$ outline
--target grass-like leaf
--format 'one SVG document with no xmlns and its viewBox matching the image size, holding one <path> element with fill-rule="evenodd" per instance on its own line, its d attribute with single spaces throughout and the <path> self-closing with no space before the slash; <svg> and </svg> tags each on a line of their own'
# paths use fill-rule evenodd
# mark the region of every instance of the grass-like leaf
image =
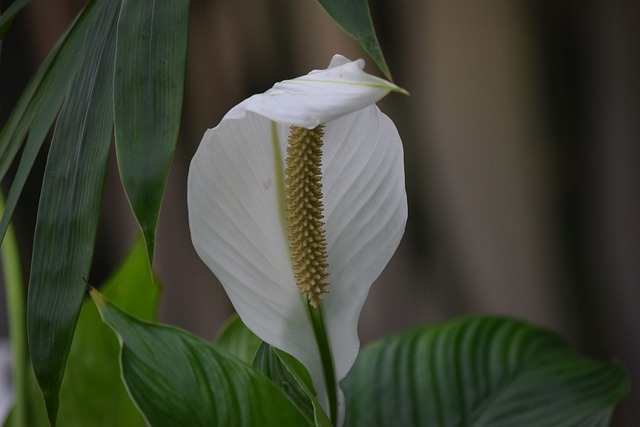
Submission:
<svg viewBox="0 0 640 427">
<path fill-rule="evenodd" d="M 16 0 L 5 11 L 0 14 L 0 39 L 2 39 L 4 35 L 9 28 L 13 20 L 18 12 L 27 4 L 29 0 Z"/>
<path fill-rule="evenodd" d="M 368 3 L 368 0 L 316 0 L 332 19 L 348 34 L 355 39 L 372 58 L 380 69 L 390 81 L 392 80 L 390 71 L 386 62 L 380 45 L 376 35 L 372 20 Z"/>
<path fill-rule="evenodd" d="M 58 396 L 69 351 L 85 288 L 84 278 L 88 277 L 93 252 L 113 124 L 112 92 L 115 25 L 120 5 L 118 1 L 102 1 L 93 5 L 84 34 L 81 50 L 75 53 L 82 62 L 75 77 L 69 82 L 65 101 L 58 119 L 47 162 L 36 223 L 27 308 L 29 342 L 34 370 L 44 396 L 49 418 L 54 425 L 59 403 Z"/>
<path fill-rule="evenodd" d="M 615 405 L 627 392 L 628 380 L 619 365 L 584 359 L 553 333 L 517 321 L 495 317 L 469 317 L 434 326 L 417 328 L 375 343 L 361 352 L 352 371 L 342 383 L 347 400 L 346 426 L 509 427 L 551 427 L 606 426 Z"/>
<path fill-rule="evenodd" d="M 126 193 L 146 241 L 150 264 L 153 258 L 156 225 L 166 182 L 177 139 L 182 105 L 187 46 L 188 0 L 158 1 L 124 0 L 117 30 L 116 69 L 114 81 L 115 130 L 117 155 L 121 179 Z"/>
</svg>

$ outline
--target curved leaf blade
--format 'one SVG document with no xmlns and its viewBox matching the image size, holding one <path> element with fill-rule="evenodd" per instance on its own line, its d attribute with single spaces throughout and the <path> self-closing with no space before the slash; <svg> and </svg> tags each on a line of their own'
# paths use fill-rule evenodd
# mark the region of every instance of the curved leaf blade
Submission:
<svg viewBox="0 0 640 427">
<path fill-rule="evenodd" d="M 27 4 L 29 0 L 16 0 L 7 8 L 5 12 L 0 13 L 0 39 L 2 39 L 9 28 L 13 20 L 19 11 Z"/>
<path fill-rule="evenodd" d="M 187 46 L 188 0 L 160 1 L 124 0 L 118 23 L 114 93 L 116 149 L 121 179 L 126 193 L 146 241 L 149 260 L 152 265 L 156 225 L 169 170 L 177 139 L 182 105 Z"/>
<path fill-rule="evenodd" d="M 92 8 L 92 23 L 85 34 L 83 49 L 78 52 L 83 62 L 74 79 L 69 82 L 67 95 L 57 123 L 47 162 L 37 217 L 27 305 L 27 327 L 33 367 L 44 396 L 50 421 L 55 424 L 59 401 L 58 396 L 85 288 L 84 278 L 88 277 L 97 230 L 97 226 L 113 124 L 112 101 L 113 63 L 115 43 L 115 19 L 121 3 L 115 1 L 101 1 Z"/>
<path fill-rule="evenodd" d="M 94 23 L 96 12 L 94 8 L 96 2 L 91 2 L 82 11 L 69 30 L 58 40 L 26 87 L 7 121 L 0 132 L 0 179 L 2 179 L 13 161 L 27 134 L 28 138 L 13 182 L 7 196 L 6 207 L 0 223 L 0 240 L 4 235 L 26 181 L 44 141 L 59 112 L 68 90 L 68 82 L 74 79 L 83 62 L 83 57 L 79 54 L 83 49 L 87 32 Z"/>
<path fill-rule="evenodd" d="M 237 314 L 233 314 L 222 327 L 217 342 L 218 347 L 225 350 L 246 363 L 251 365 L 262 342 L 254 333 L 247 328 Z"/>
<path fill-rule="evenodd" d="M 429 327 L 416 328 L 376 343 L 362 351 L 352 371 L 342 384 L 347 398 L 347 413 L 346 426 L 486 426 L 496 427 L 519 426 L 523 427 L 606 426 L 614 406 L 627 392 L 628 382 L 623 370 L 615 364 L 594 361 L 580 357 L 563 341 L 552 333 L 517 321 L 495 317 L 469 317 Z"/>
<path fill-rule="evenodd" d="M 280 388 L 298 407 L 309 419 L 314 419 L 314 406 L 309 397 L 298 382 L 283 363 L 275 352 L 272 346 L 263 342 L 260 346 L 253 362 L 253 367 L 266 376 Z M 307 386 L 312 390 L 311 379 L 307 374 L 308 382 Z"/>
<path fill-rule="evenodd" d="M 121 359 L 122 373 L 130 393 L 150 424 L 156 427 L 253 425 L 270 426 L 311 426 L 310 422 L 286 395 L 269 380 L 248 365 L 217 349 L 215 345 L 182 331 L 169 327 L 141 322 L 127 315 L 108 302 L 96 291 L 92 291 L 92 296 L 97 305 L 103 319 L 117 334 L 121 343 Z"/>
<path fill-rule="evenodd" d="M 370 56 L 389 80 L 392 80 L 391 74 L 385 59 L 374 28 L 368 3 L 368 0 L 316 0 L 330 17 L 348 34 L 355 39 Z"/>
<path fill-rule="evenodd" d="M 120 377 L 119 354 L 119 344 L 109 327 L 103 323 L 94 302 L 86 299 L 83 303 L 68 361 L 68 365 L 60 392 L 60 409 L 57 422 L 63 426 L 83 426 L 100 427 L 123 426 L 132 427 L 145 425 L 143 418 L 131 400 Z M 129 254 L 119 268 L 100 289 L 104 295 L 141 319 L 151 321 L 155 319 L 159 298 L 160 289 L 158 284 L 149 273 L 146 249 L 142 237 L 133 247 Z"/>
</svg>

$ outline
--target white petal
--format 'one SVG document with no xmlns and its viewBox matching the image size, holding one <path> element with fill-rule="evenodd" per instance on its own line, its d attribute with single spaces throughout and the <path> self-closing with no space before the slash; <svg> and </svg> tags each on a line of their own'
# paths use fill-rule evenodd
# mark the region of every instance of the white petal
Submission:
<svg viewBox="0 0 640 427">
<path fill-rule="evenodd" d="M 292 271 L 287 243 L 280 216 L 277 193 L 278 179 L 275 168 L 271 120 L 248 112 L 242 120 L 225 119 L 215 128 L 207 131 L 191 163 L 188 180 L 188 200 L 189 220 L 192 240 L 197 253 L 221 282 L 234 307 L 247 327 L 266 342 L 294 356 L 307 367 L 320 394 L 320 399 L 326 403 L 321 365 L 312 328 L 306 310 L 306 304 L 296 285 Z M 280 153 L 288 135 L 288 127 L 278 126 Z"/>
<path fill-rule="evenodd" d="M 193 243 L 199 255 L 219 279 L 244 323 L 263 340 L 293 355 L 308 368 L 321 401 L 326 408 L 322 370 L 312 329 L 306 313 L 306 305 L 295 284 L 277 195 L 278 177 L 271 138 L 272 132 L 271 121 L 246 110 L 237 116 L 231 111 L 215 129 L 208 130 L 191 164 L 188 182 L 189 219 Z M 380 273 L 397 247 L 403 232 L 407 214 L 401 141 L 393 123 L 375 105 L 326 123 L 323 165 L 323 185 L 330 286 L 323 305 L 338 381 L 345 377 L 358 352 L 357 319 L 371 284 Z M 289 126 L 281 124 L 277 126 L 279 155 L 284 159 Z"/>
<path fill-rule="evenodd" d="M 395 251 L 404 232 L 407 216 L 407 202 L 404 181 L 403 151 L 401 141 L 393 122 L 374 105 L 357 112 L 328 123 L 325 129 L 325 149 L 323 159 L 323 185 L 330 285 L 324 301 L 325 317 L 335 361 L 337 378 L 344 378 L 355 360 L 359 347 L 357 331 L 357 320 L 371 285 L 382 271 Z"/>
<path fill-rule="evenodd" d="M 364 60 L 350 61 L 336 54 L 328 69 L 315 70 L 304 76 L 278 83 L 265 93 L 252 96 L 232 110 L 229 117 L 240 117 L 243 110 L 255 112 L 276 122 L 310 129 L 375 103 L 391 91 L 404 91 L 391 82 L 363 72 Z"/>
</svg>

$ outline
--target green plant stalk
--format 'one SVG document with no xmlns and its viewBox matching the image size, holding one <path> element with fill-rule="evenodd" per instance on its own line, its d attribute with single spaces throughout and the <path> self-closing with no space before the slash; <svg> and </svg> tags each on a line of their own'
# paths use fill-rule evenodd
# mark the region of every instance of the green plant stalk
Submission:
<svg viewBox="0 0 640 427">
<path fill-rule="evenodd" d="M 338 418 L 337 403 L 337 383 L 335 374 L 335 370 L 331 348 L 325 326 L 324 318 L 321 304 L 317 309 L 308 304 L 308 309 L 314 333 L 322 364 L 325 384 L 327 390 L 329 409 L 329 415 L 333 425 L 337 425 Z"/>
<path fill-rule="evenodd" d="M 15 397 L 13 412 L 13 425 L 17 427 L 27 427 L 27 358 L 26 335 L 25 298 L 24 286 L 17 240 L 13 227 L 9 225 L 0 248 L 3 270 L 6 296 L 10 343 L 13 355 L 13 381 Z M 4 212 L 4 196 L 0 192 L 0 212 Z"/>
</svg>

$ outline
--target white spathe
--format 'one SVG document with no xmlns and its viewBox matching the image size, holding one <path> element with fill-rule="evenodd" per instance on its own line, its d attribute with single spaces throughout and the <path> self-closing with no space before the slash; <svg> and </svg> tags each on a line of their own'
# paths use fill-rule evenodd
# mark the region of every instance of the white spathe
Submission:
<svg viewBox="0 0 640 427">
<path fill-rule="evenodd" d="M 246 326 L 264 341 L 296 357 L 308 369 L 323 405 L 327 405 L 321 363 L 304 298 L 297 288 L 292 271 L 285 226 L 282 176 L 290 125 L 311 128 L 326 122 L 322 162 L 325 226 L 327 239 L 329 286 L 322 305 L 338 381 L 344 378 L 353 364 L 359 349 L 357 321 L 370 287 L 391 258 L 403 234 L 407 216 L 402 143 L 393 122 L 376 107 L 374 103 L 391 91 L 404 91 L 391 83 L 363 72 L 364 61 L 350 61 L 336 54 L 327 70 L 316 70 L 305 76 L 279 83 L 263 94 L 252 96 L 229 111 L 218 126 L 207 131 L 191 163 L 188 180 L 188 203 L 191 234 L 196 251 L 222 284 L 236 310 Z"/>
</svg>

